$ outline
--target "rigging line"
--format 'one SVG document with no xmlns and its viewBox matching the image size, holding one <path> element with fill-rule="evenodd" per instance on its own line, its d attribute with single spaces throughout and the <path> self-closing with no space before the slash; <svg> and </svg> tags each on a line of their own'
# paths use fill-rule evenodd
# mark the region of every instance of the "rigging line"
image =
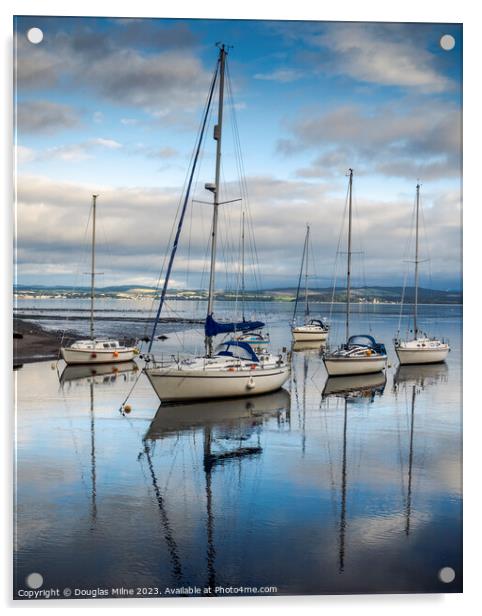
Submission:
<svg viewBox="0 0 482 616">
<path fill-rule="evenodd" d="M 397 338 L 400 337 L 401 331 L 401 324 L 403 317 L 403 313 L 405 298 L 406 287 L 408 278 L 408 265 L 406 262 L 406 258 L 409 252 L 411 233 L 412 235 L 412 225 L 414 213 L 413 206 L 411 215 L 409 231 L 408 235 L 405 240 L 404 249 L 402 255 L 402 261 L 404 265 L 403 283 L 400 301 L 400 306 L 398 322 L 397 333 Z"/>
<path fill-rule="evenodd" d="M 337 275 L 339 259 L 341 245 L 345 224 L 347 214 L 348 204 L 349 186 L 347 186 L 345 198 L 345 202 L 341 225 L 338 237 L 337 246 L 335 255 L 335 259 L 333 279 L 332 297 L 331 298 L 329 318 L 330 322 L 332 321 L 335 294 L 336 292 L 337 279 L 338 275 Z"/>
<path fill-rule="evenodd" d="M 192 181 L 193 171 L 196 166 L 197 165 L 193 162 L 199 154 L 199 146 L 202 140 L 205 124 L 201 123 L 196 136 L 195 144 L 199 144 L 198 147 L 194 146 L 191 155 L 188 167 L 188 170 L 191 169 L 191 173 L 187 172 L 184 181 L 180 195 L 176 213 L 167 244 L 168 247 L 170 244 L 176 227 L 175 222 L 177 219 L 182 203 L 186 204 L 189 194 L 186 188 L 188 185 L 190 188 Z M 163 257 L 161 269 L 157 281 L 154 294 L 149 312 L 152 313 L 156 299 L 156 294 L 160 287 L 162 277 L 169 252 L 166 250 Z M 204 107 L 207 113 L 209 109 L 217 73 L 218 65 L 218 59 L 213 77 L 212 89 L 209 90 Z M 147 332 L 147 327 L 146 325 L 144 335 L 146 338 Z M 184 202 L 183 199 L 183 195 L 185 195 Z"/>
<path fill-rule="evenodd" d="M 249 193 L 247 183 L 239 131 L 236 111 L 232 90 L 232 82 L 229 70 L 229 62 L 227 65 L 227 78 L 229 93 L 231 97 L 232 103 L 231 107 L 232 111 L 234 133 L 236 138 L 237 150 L 238 154 L 237 159 L 240 169 L 240 179 L 242 187 L 242 192 L 246 205 L 246 210 L 248 214 L 248 227 L 250 227 L 253 240 L 253 242 L 256 270 L 254 270 L 255 276 L 259 280 L 258 284 L 258 288 L 261 288 L 260 260 L 257 250 L 251 214 L 251 210 L 249 198 Z"/>
<path fill-rule="evenodd" d="M 309 225 L 307 225 L 306 233 L 304 242 L 303 246 L 302 257 L 299 276 L 298 279 L 297 290 L 293 312 L 292 323 L 294 325 L 296 317 L 297 306 L 299 301 L 299 296 L 305 262 L 309 230 Z"/>
<path fill-rule="evenodd" d="M 164 283 L 154 326 L 148 349 L 149 354 L 151 351 L 157 325 L 162 309 L 164 301 L 177 248 L 179 240 L 185 213 L 189 198 L 193 178 L 195 171 L 197 161 L 203 140 L 205 127 L 208 117 L 208 113 L 214 91 L 219 64 L 217 64 L 212 81 L 207 106 L 204 117 L 198 143 L 188 184 L 184 201 L 179 219 L 178 226 L 164 280 Z"/>
</svg>

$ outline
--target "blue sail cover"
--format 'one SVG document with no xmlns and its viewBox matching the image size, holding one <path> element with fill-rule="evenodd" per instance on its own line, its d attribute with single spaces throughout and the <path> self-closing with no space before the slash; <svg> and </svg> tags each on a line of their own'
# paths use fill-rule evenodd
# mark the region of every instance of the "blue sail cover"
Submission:
<svg viewBox="0 0 482 616">
<path fill-rule="evenodd" d="M 213 315 L 208 315 L 205 324 L 205 335 L 209 337 L 220 334 L 238 332 L 246 332 L 262 328 L 265 324 L 260 321 L 249 321 L 243 320 L 242 322 L 234 323 L 220 323 L 214 320 Z"/>
</svg>

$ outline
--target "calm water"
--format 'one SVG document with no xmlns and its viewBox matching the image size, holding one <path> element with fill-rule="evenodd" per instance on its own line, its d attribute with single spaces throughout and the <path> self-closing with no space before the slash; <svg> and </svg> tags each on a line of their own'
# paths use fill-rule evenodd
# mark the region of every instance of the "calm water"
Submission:
<svg viewBox="0 0 482 616">
<path fill-rule="evenodd" d="M 126 588 L 152 596 L 165 594 L 166 588 L 228 588 L 270 587 L 268 594 L 384 592 L 452 592 L 461 590 L 461 318 L 459 306 L 422 307 L 423 322 L 431 332 L 447 336 L 453 348 L 446 365 L 397 369 L 391 341 L 398 325 L 398 307 L 371 306 L 355 312 L 353 333 L 369 328 L 390 348 L 391 366 L 386 375 L 328 380 L 318 350 L 293 352 L 292 377 L 283 390 L 265 396 L 239 400 L 161 407 L 144 376 L 140 376 L 130 399 L 131 412 L 123 416 L 118 409 L 140 373 L 130 364 L 107 367 L 93 376 L 85 368 L 53 369 L 50 362 L 26 365 L 17 372 L 17 458 L 15 592 L 26 588 L 25 577 L 32 572 L 42 573 L 45 588 L 82 590 Z M 266 305 L 273 348 L 289 344 L 288 311 L 283 304 Z M 166 354 L 201 347 L 202 336 L 191 328 L 157 343 L 157 352 Z M 437 572 L 447 565 L 457 572 L 454 583 L 440 583 Z M 342 336 L 342 314 L 333 315 L 333 337 Z"/>
</svg>

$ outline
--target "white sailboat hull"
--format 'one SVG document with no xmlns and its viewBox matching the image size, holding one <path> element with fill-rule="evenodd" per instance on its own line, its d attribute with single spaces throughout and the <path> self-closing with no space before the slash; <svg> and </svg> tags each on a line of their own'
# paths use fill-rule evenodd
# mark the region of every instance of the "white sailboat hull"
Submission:
<svg viewBox="0 0 482 616">
<path fill-rule="evenodd" d="M 387 360 L 386 356 L 377 356 L 373 357 L 325 357 L 324 360 L 325 367 L 329 376 L 355 375 L 362 374 L 367 374 L 380 372 L 385 369 Z"/>
<path fill-rule="evenodd" d="M 301 326 L 292 329 L 292 337 L 295 342 L 321 341 L 326 340 L 328 336 L 328 332 L 320 329 L 318 330 L 307 328 Z"/>
<path fill-rule="evenodd" d="M 449 348 L 447 345 L 442 348 L 407 348 L 397 347 L 395 348 L 399 361 L 401 365 L 412 364 L 428 364 L 444 362 L 449 354 Z"/>
<path fill-rule="evenodd" d="M 61 347 L 61 356 L 68 365 L 84 364 L 92 364 L 115 363 L 132 361 L 137 353 L 135 348 L 115 349 L 98 350 L 74 349 L 67 347 Z"/>
<path fill-rule="evenodd" d="M 281 388 L 288 378 L 290 371 L 289 366 L 284 366 L 254 370 L 237 370 L 232 372 L 212 370 L 182 370 L 175 368 L 147 368 L 145 372 L 153 388 L 161 401 L 174 401 L 240 397 L 244 396 L 261 394 L 275 391 Z"/>
</svg>

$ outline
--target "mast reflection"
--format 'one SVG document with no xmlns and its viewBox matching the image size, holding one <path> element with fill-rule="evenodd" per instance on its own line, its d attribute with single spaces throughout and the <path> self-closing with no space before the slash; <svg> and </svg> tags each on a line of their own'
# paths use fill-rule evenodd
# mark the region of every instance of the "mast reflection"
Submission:
<svg viewBox="0 0 482 616">
<path fill-rule="evenodd" d="M 326 382 L 322 394 L 322 400 L 333 398 L 339 398 L 343 400 L 342 457 L 340 483 L 340 510 L 338 539 L 339 543 L 338 560 L 338 570 L 341 575 L 345 571 L 346 551 L 347 510 L 348 470 L 347 442 L 348 430 L 348 414 L 349 404 L 354 405 L 373 402 L 377 396 L 382 396 L 386 383 L 386 376 L 383 372 L 364 375 L 354 375 L 335 377 L 329 377 Z"/>
<path fill-rule="evenodd" d="M 152 444 L 170 437 L 201 432 L 203 436 L 202 463 L 205 485 L 206 527 L 206 553 L 207 585 L 214 590 L 217 584 L 215 534 L 215 497 L 213 489 L 214 473 L 236 459 L 241 463 L 244 459 L 259 456 L 264 452 L 259 439 L 259 433 L 265 421 L 271 418 L 276 418 L 279 428 L 289 424 L 290 406 L 290 395 L 286 390 L 282 389 L 275 392 L 246 398 L 206 401 L 188 404 L 161 405 L 152 421 L 144 438 L 144 450 L 152 451 Z M 162 503 L 162 517 L 166 522 L 165 506 L 151 459 L 150 464 L 152 480 L 156 487 L 159 496 L 158 503 Z M 181 564 L 176 555 L 176 559 L 172 558 L 173 572 L 181 575 Z"/>
</svg>

